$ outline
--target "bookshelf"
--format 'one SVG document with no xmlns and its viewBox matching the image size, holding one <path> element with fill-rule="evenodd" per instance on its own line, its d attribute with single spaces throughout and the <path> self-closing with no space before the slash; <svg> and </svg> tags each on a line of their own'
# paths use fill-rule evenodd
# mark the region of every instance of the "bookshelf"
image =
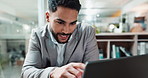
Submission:
<svg viewBox="0 0 148 78">
<path fill-rule="evenodd" d="M 108 59 L 112 58 L 112 54 L 114 50 L 113 51 L 113 46 L 119 47 L 117 48 L 119 49 L 124 48 L 127 52 L 128 53 L 132 55 L 132 56 L 137 55 L 139 55 L 139 51 L 143 50 L 144 49 L 144 51 L 148 52 L 148 33 L 146 32 L 142 32 L 144 33 L 104 33 L 96 34 L 96 37 L 99 50 L 102 50 L 103 52 L 103 57 L 107 59 Z M 140 47 L 143 47 L 144 45 L 144 48 L 143 49 Z M 121 53 L 123 54 L 125 52 Z M 122 57 L 124 55 L 120 56 Z M 142 44 L 143 46 L 141 46 Z"/>
</svg>

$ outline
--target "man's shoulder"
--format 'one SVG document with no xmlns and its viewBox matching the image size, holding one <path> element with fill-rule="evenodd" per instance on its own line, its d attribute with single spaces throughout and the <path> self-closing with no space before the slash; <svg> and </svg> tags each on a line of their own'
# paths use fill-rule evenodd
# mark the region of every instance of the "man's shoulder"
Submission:
<svg viewBox="0 0 148 78">
<path fill-rule="evenodd" d="M 47 25 L 43 26 L 40 26 L 33 29 L 32 32 L 33 33 L 37 34 L 39 36 L 44 36 L 47 31 Z"/>
</svg>

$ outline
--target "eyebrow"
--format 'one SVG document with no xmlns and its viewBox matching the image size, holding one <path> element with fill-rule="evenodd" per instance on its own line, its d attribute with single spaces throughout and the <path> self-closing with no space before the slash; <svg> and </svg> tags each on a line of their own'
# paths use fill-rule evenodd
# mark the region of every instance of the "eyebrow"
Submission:
<svg viewBox="0 0 148 78">
<path fill-rule="evenodd" d="M 65 23 L 67 21 L 65 21 L 61 19 L 55 19 L 57 20 Z M 74 23 L 78 21 L 76 20 L 72 22 L 70 23 Z"/>
<path fill-rule="evenodd" d="M 72 22 L 70 23 L 76 23 L 78 21 L 76 20 Z"/>
<path fill-rule="evenodd" d="M 62 22 L 67 22 L 61 19 L 55 19 Z"/>
</svg>

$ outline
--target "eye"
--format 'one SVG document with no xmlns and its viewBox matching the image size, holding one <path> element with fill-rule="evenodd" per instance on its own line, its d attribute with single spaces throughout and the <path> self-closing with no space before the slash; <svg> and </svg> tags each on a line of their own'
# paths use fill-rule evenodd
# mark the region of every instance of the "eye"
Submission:
<svg viewBox="0 0 148 78">
<path fill-rule="evenodd" d="M 59 24 L 64 24 L 64 22 L 60 21 L 55 21 Z"/>
<path fill-rule="evenodd" d="M 73 22 L 69 24 L 74 25 L 77 24 L 75 23 L 77 22 Z"/>
</svg>

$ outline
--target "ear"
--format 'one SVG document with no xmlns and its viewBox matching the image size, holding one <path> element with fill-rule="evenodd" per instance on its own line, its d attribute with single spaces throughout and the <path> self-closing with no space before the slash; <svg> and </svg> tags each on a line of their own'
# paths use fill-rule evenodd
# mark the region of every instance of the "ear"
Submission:
<svg viewBox="0 0 148 78">
<path fill-rule="evenodd" d="M 46 15 L 46 21 L 49 22 L 49 12 L 47 11 L 45 15 Z"/>
</svg>

